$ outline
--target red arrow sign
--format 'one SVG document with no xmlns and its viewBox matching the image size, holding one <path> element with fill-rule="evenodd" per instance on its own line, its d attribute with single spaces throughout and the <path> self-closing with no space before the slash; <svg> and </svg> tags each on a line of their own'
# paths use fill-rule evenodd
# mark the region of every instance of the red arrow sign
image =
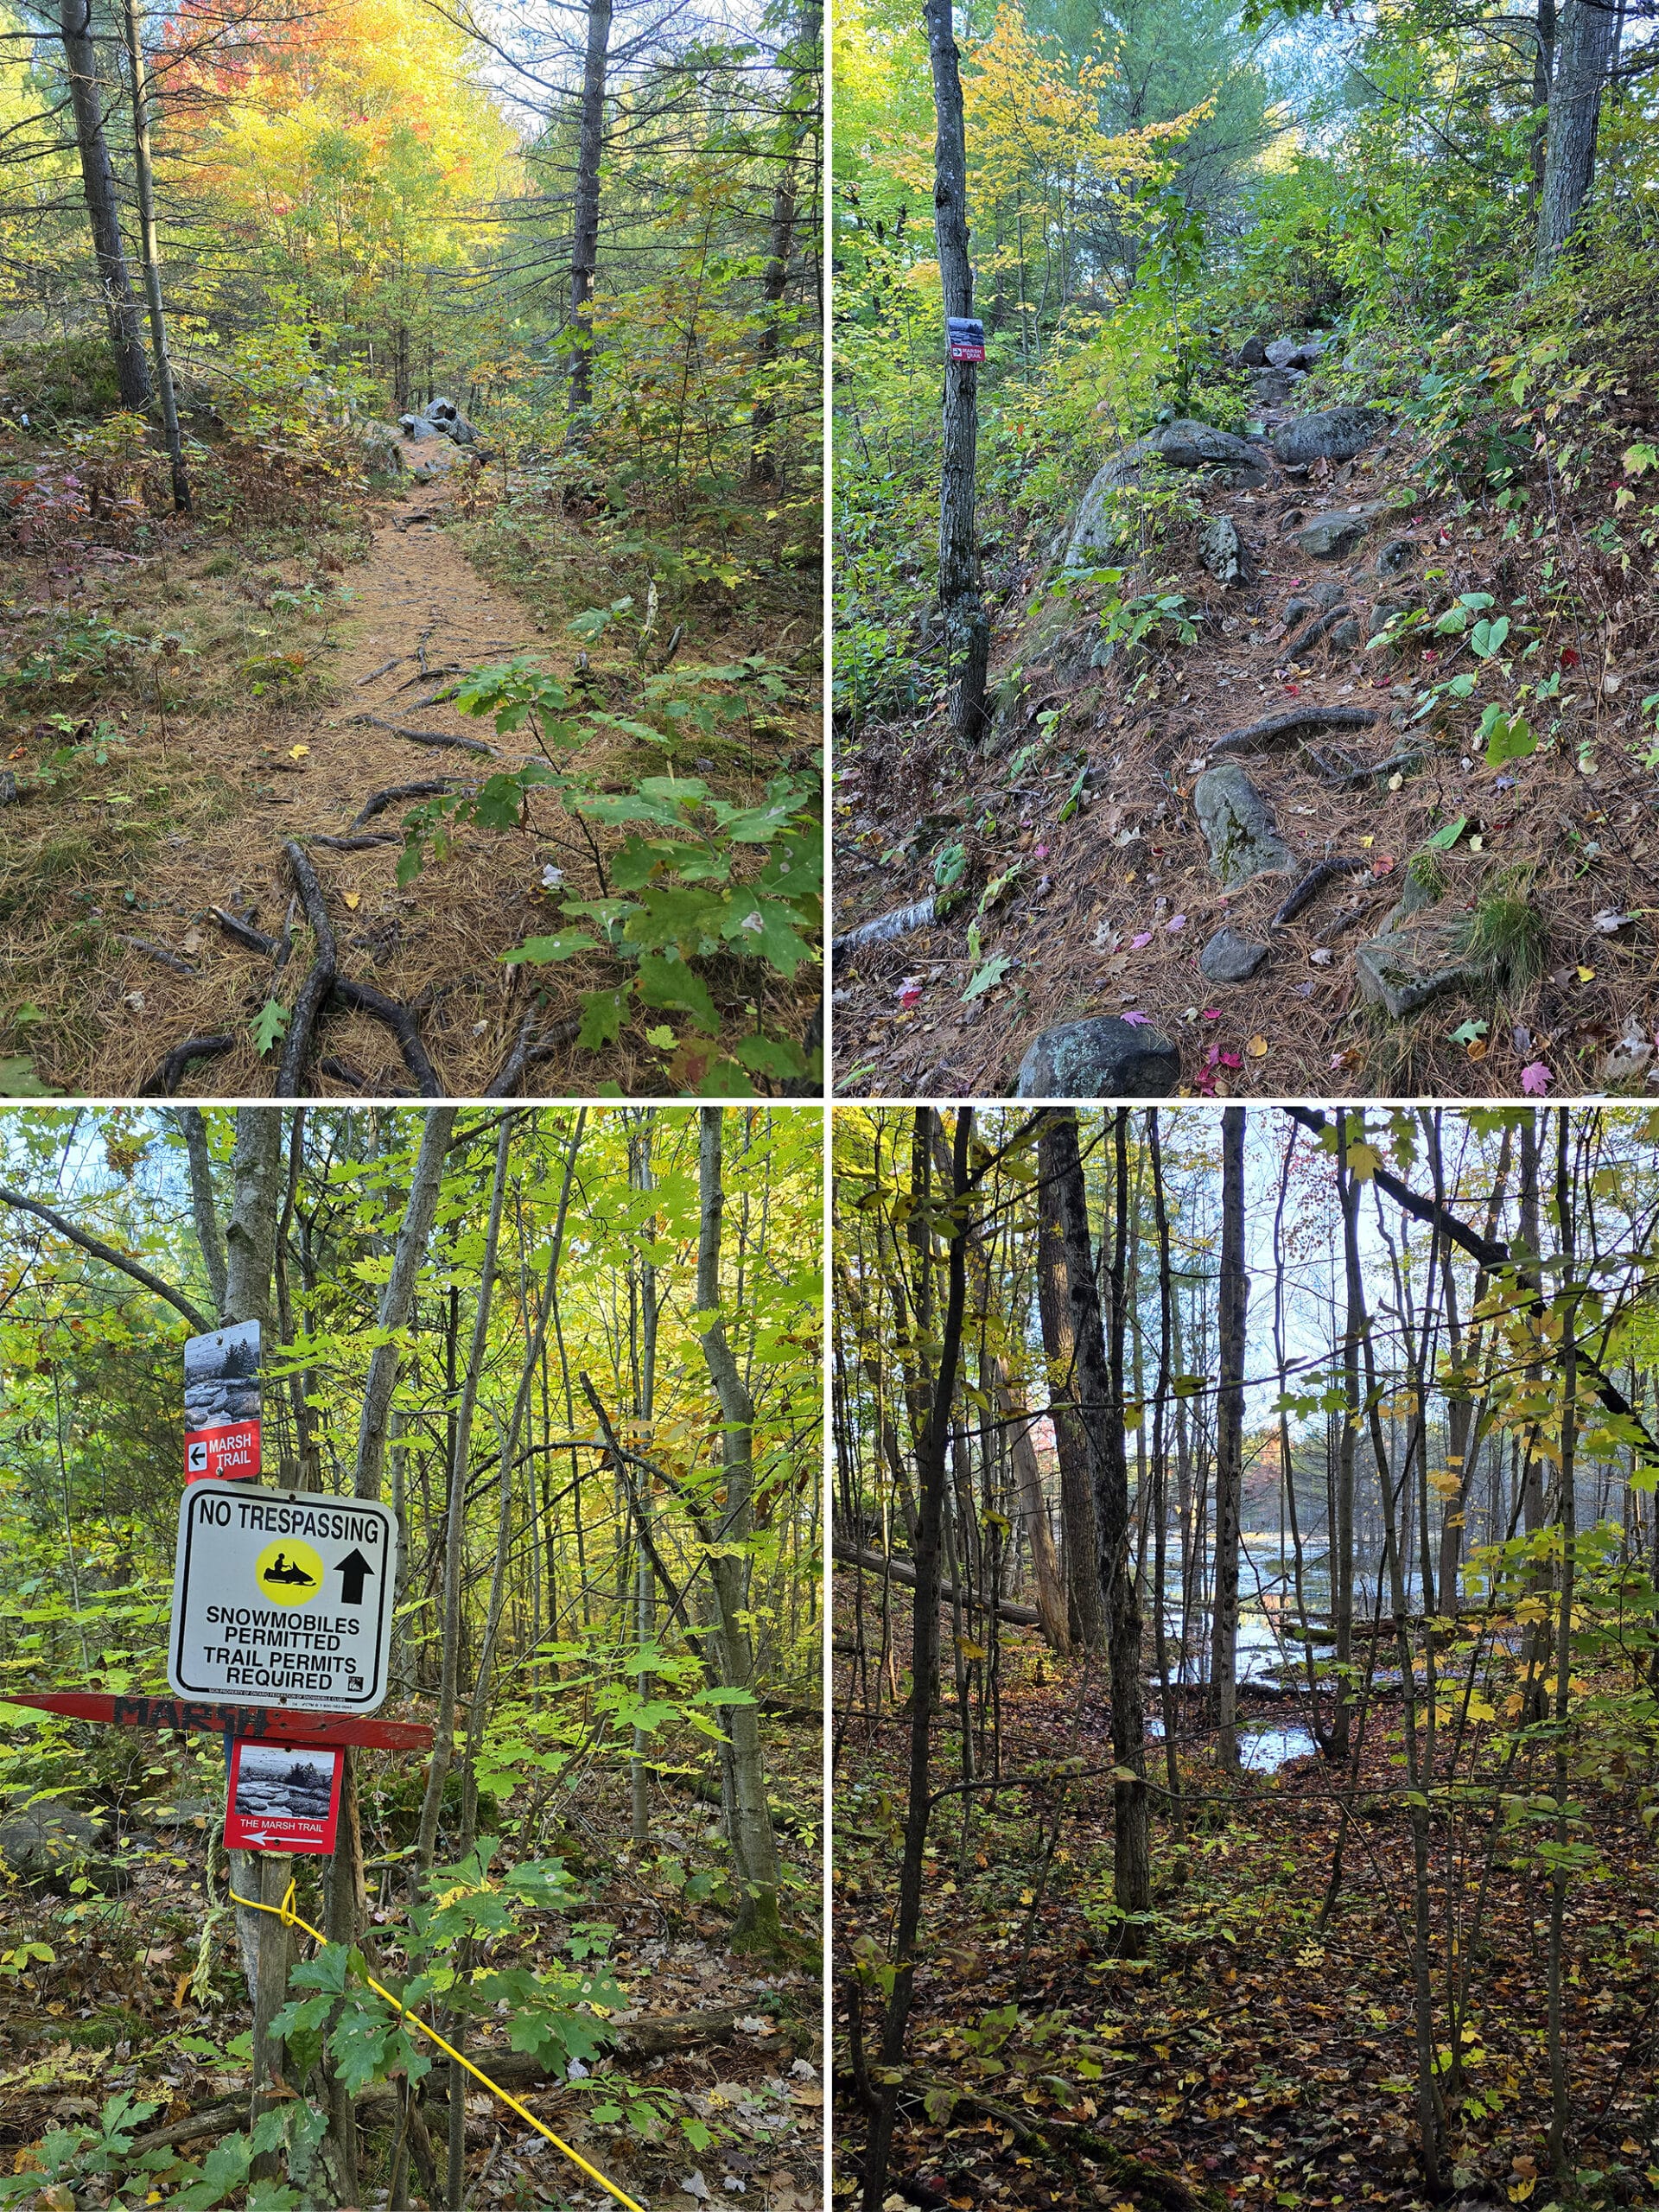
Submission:
<svg viewBox="0 0 1659 2212">
<path fill-rule="evenodd" d="M 157 1730 L 185 1730 L 312 1745 L 345 1745 L 414 1751 L 429 1751 L 434 1733 L 430 1726 L 355 1716 L 160 1697 L 86 1693 L 3 1694 L 0 1702 L 58 1713 L 78 1719 Z"/>
</svg>

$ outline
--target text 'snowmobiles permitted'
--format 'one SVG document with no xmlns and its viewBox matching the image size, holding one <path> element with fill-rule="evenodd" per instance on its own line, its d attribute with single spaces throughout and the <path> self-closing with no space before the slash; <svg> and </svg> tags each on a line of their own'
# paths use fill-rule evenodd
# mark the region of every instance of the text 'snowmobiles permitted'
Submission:
<svg viewBox="0 0 1659 2212">
<path fill-rule="evenodd" d="M 168 1681 L 179 1696 L 258 1700 L 335 1713 L 372 1710 L 385 1694 L 387 1636 L 397 1573 L 397 1522 L 390 1510 L 375 1503 L 275 1493 L 238 1481 L 205 1481 L 188 1487 L 180 1506 Z"/>
</svg>

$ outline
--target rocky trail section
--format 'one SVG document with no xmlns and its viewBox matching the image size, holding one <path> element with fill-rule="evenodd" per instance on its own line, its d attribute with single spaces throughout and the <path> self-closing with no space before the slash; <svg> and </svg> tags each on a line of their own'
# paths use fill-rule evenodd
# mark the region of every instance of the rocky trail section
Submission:
<svg viewBox="0 0 1659 2212">
<path fill-rule="evenodd" d="M 1090 485 L 1052 565 L 1027 568 L 1003 599 L 993 732 L 982 755 L 963 762 L 942 727 L 868 733 L 838 793 L 837 1089 L 850 1095 L 1217 1095 L 1575 1092 L 1647 1086 L 1659 1013 L 1651 916 L 1659 911 L 1659 793 L 1637 761 L 1637 683 L 1616 666 L 1613 625 L 1538 623 L 1535 552 L 1503 542 L 1501 519 L 1426 498 L 1411 439 L 1375 408 L 1313 404 L 1300 389 L 1317 342 L 1247 346 L 1259 433 L 1248 438 L 1175 421 L 1109 459 Z M 1419 711 L 1429 687 L 1482 661 L 1464 648 L 1476 616 L 1509 609 L 1519 638 L 1531 613 L 1558 684 L 1555 737 L 1528 757 L 1491 765 L 1473 725 L 1491 690 Z M 1108 638 L 1101 593 L 1056 589 L 1065 569 L 1133 565 L 1110 494 L 1128 485 L 1173 480 L 1197 492 L 1202 515 L 1117 588 L 1173 600 L 1135 650 Z M 1370 645 L 1391 624 L 1406 643 Z"/>
<path fill-rule="evenodd" d="M 123 957 L 104 980 L 107 1043 L 87 1081 L 111 1095 L 168 1096 L 187 1086 L 226 1095 L 496 1095 L 591 1089 L 597 1061 L 575 1048 L 577 1023 L 499 955 L 549 918 L 540 871 L 557 859 L 558 810 L 541 797 L 533 819 L 505 830 L 461 830 L 446 863 L 397 885 L 402 817 L 421 799 L 477 784 L 494 765 L 516 766 L 528 747 L 499 745 L 488 723 L 460 714 L 449 696 L 461 674 L 528 650 L 553 664 L 544 624 L 473 568 L 444 524 L 454 512 L 467 440 L 430 427 L 404 446 L 409 473 L 375 524 L 369 557 L 350 573 L 351 636 L 334 664 L 332 702 L 308 715 L 286 715 L 277 747 L 267 723 L 232 735 L 246 757 L 219 763 L 251 803 L 168 856 L 164 892 L 149 903 L 145 935 L 122 938 Z M 263 1057 L 255 1046 L 253 1020 L 274 996 L 289 1008 L 286 1033 Z M 287 973 L 300 930 L 308 969 L 296 1000 Z M 565 970 L 556 987 L 574 1002 L 578 978 Z M 605 1068 L 632 1087 L 640 1071 Z M 652 1068 L 639 1087 L 659 1086 Z"/>
</svg>

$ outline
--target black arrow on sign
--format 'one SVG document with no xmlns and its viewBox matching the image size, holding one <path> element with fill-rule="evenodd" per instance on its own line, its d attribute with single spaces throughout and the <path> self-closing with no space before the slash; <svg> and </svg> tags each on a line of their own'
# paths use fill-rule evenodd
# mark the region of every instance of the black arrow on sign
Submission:
<svg viewBox="0 0 1659 2212">
<path fill-rule="evenodd" d="M 373 1574 L 375 1571 L 359 1549 L 354 1549 L 337 1565 L 342 1579 L 341 1603 L 354 1606 L 360 1605 L 363 1599 L 365 1578 Z"/>
</svg>

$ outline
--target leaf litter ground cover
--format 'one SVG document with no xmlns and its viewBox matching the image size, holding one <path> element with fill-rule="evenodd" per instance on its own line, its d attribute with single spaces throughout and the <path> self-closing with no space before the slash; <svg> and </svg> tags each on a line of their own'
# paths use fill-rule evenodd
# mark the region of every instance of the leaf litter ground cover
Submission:
<svg viewBox="0 0 1659 2212">
<path fill-rule="evenodd" d="M 836 975 L 837 1090 L 846 1095 L 1003 1094 L 1039 1032 L 1088 1015 L 1142 1015 L 1180 1050 L 1182 1095 L 1513 1096 L 1525 1068 L 1550 1096 L 1643 1087 L 1656 1061 L 1659 822 L 1643 700 L 1659 683 L 1643 603 L 1599 550 L 1597 505 L 1563 497 L 1560 532 L 1539 543 L 1506 543 L 1502 517 L 1424 492 L 1421 460 L 1399 435 L 1385 450 L 1249 490 L 1206 487 L 1205 513 L 1231 519 L 1255 557 L 1255 580 L 1228 592 L 1200 569 L 1194 526 L 1178 531 L 1139 580 L 1179 600 L 1181 610 L 1096 669 L 1098 589 L 1058 618 L 1046 605 L 1052 566 L 1028 549 L 997 612 L 993 679 L 1016 674 L 1020 697 L 988 756 L 963 756 L 938 715 L 912 725 L 873 723 L 842 746 L 836 798 L 837 933 L 945 888 L 945 918 L 850 953 Z M 1360 708 L 1375 721 L 1240 754 L 1291 861 L 1224 893 L 1194 817 L 1193 790 L 1221 734 L 1294 710 Z M 1432 877 L 1450 927 L 1489 930 L 1495 952 L 1519 956 L 1396 1018 L 1361 1000 L 1354 954 L 1382 925 L 1414 873 Z M 1508 750 L 1493 677 L 1532 643 L 1535 659 L 1513 670 L 1555 686 L 1533 719 L 1557 734 L 1526 754 Z M 1393 504 L 1344 559 L 1313 558 L 1287 538 L 1291 528 L 1361 503 Z M 1197 965 L 1205 944 L 1224 925 L 1270 950 L 1249 981 L 1212 984 Z M 1292 660 L 1308 620 L 1286 608 L 1337 586 L 1360 632 L 1351 647 L 1319 637 Z M 1271 925 L 1287 894 L 1323 860 L 1344 861 L 1294 918 Z M 1393 608 L 1427 610 L 1395 621 L 1402 644 L 1367 648 Z M 1381 575 L 1377 555 L 1396 541 L 1408 549 Z M 1478 675 L 1468 707 L 1450 684 Z"/>
<path fill-rule="evenodd" d="M 1156 1930 L 1148 1963 L 1117 1960 L 1112 1937 L 1110 1736 L 1100 1669 L 1053 1660 L 1024 1630 L 1004 1630 L 1001 1772 L 1041 1786 L 976 1795 L 969 1821 L 949 1795 L 936 1811 L 889 2207 L 1220 2205 L 1418 2208 L 1426 2202 L 1414 2160 L 1409 1829 L 1399 1802 L 1398 1703 L 1373 1706 L 1337 1908 L 1323 1930 L 1314 1925 L 1331 1871 L 1344 1775 L 1314 1756 L 1230 1785 L 1213 1763 L 1213 1737 L 1195 1714 L 1177 1727 L 1187 1835 L 1179 1843 L 1155 1798 L 1152 1852 Z M 1579 2095 L 1575 2178 L 1549 2178 L 1544 2152 L 1551 2095 L 1544 2048 L 1547 1888 L 1498 1860 L 1482 1941 L 1480 1987 L 1498 1996 L 1470 2015 L 1461 2104 L 1447 2148 L 1452 2191 L 1465 2204 L 1647 2205 L 1659 2201 L 1659 2100 L 1654 2094 L 1655 1972 L 1659 1964 L 1659 1888 L 1649 1834 L 1626 1795 L 1592 1807 L 1601 1872 L 1573 1882 L 1568 1898 L 1567 2035 Z M 857 1693 L 843 1678 L 836 1690 L 836 2203 L 856 2202 L 865 2121 L 848 2023 L 851 1993 L 863 1986 L 866 2029 L 858 2063 L 874 2069 L 875 1984 L 896 1898 L 909 1718 L 861 1718 Z M 961 1771 L 952 1714 L 935 1738 L 935 1789 Z M 1435 1943 L 1456 1943 L 1459 1921 L 1436 1866 Z M 1297 1707 L 1262 1703 L 1243 1689 L 1240 1720 L 1279 1727 Z M 1110 2170 L 1112 2152 L 1155 2170 L 1142 2189 Z M 1148 1745 L 1148 1776 L 1163 1780 L 1163 1747 Z M 1110 2146 L 1105 2160 L 1084 2147 L 1091 2135 Z"/>
<path fill-rule="evenodd" d="M 164 1089 L 257 1096 L 270 1091 L 310 941 L 283 844 L 296 839 L 311 859 L 338 944 L 340 972 L 408 1013 L 437 1080 L 452 1096 L 483 1090 L 509 1071 L 505 1089 L 548 1093 L 610 1084 L 638 1096 L 693 1089 L 715 1042 L 677 1010 L 633 1013 L 601 1052 L 576 1046 L 582 991 L 618 980 L 604 952 L 554 968 L 502 964 L 505 951 L 560 926 L 560 897 L 595 891 L 588 844 L 552 797 L 537 793 L 499 825 L 457 825 L 443 857 L 399 883 L 406 815 L 444 791 L 475 790 L 488 772 L 536 754 L 528 731 L 508 738 L 441 696 L 467 669 L 523 658 L 569 680 L 591 658 L 591 699 L 622 710 L 632 683 L 609 651 L 588 655 L 564 624 L 588 593 L 620 582 L 594 534 L 548 508 L 530 563 L 533 605 L 480 572 L 460 537 L 493 490 L 454 449 L 421 447 L 423 482 L 357 506 L 353 528 L 251 570 L 207 537 L 122 567 L 127 592 L 161 597 L 182 644 L 118 714 L 88 666 L 75 679 L 73 715 L 35 720 L 4 747 L 19 797 L 0 809 L 1 1056 L 15 1070 L 9 1089 L 134 1095 L 161 1074 L 169 1052 L 190 1039 L 228 1039 L 226 1048 L 168 1070 Z M 308 1083 L 320 1096 L 418 1088 L 385 1021 L 348 1005 L 328 1015 Z M 810 759 L 817 719 L 790 697 L 770 705 L 760 740 L 713 742 L 712 788 L 753 798 L 787 753 Z M 789 1036 L 804 1029 L 813 989 L 729 957 L 712 964 L 717 1029 L 740 1040 L 760 1011 Z M 677 751 L 612 729 L 583 748 L 582 765 L 602 788 L 621 792 L 675 765 Z M 714 592 L 684 652 L 760 650 L 749 623 Z M 9 648 L 14 682 L 28 669 L 37 620 L 17 629 Z M 97 562 L 79 588 L 90 612 L 117 594 Z M 269 944 L 297 929 L 299 950 L 282 963 Z M 181 687 L 158 712 L 155 683 Z"/>
<path fill-rule="evenodd" d="M 711 1898 L 724 1859 L 710 1844 L 714 1815 L 675 1790 L 655 1793 L 651 1846 L 631 1847 L 626 1775 L 611 1774 L 587 1789 L 563 1832 L 543 1835 L 537 1849 L 562 1858 L 580 1885 L 582 1926 L 608 1929 L 601 1962 L 625 2001 L 606 2010 L 620 2044 L 564 2082 L 538 2073 L 515 2045 L 510 2009 L 467 2043 L 468 2055 L 594 2164 L 652 2207 L 712 2212 L 813 2212 L 821 2204 L 822 2045 L 817 1974 L 810 1963 L 734 1956 L 724 1941 L 728 1916 Z M 201 2183 L 205 2160 L 246 2124 L 249 2012 L 225 1900 L 226 1872 L 207 1759 L 163 1788 L 153 1764 L 139 1802 L 99 1808 L 99 1844 L 92 1862 L 70 1860 L 49 1884 L 9 1881 L 0 1953 L 8 2018 L 0 2074 L 0 2176 L 39 2176 L 52 2130 L 98 2135 L 111 2098 L 149 2108 L 124 2131 L 136 2154 L 75 2175 L 72 2197 L 79 2212 L 170 2201 Z M 611 2202 L 476 2083 L 467 2097 L 467 2202 L 582 2212 Z M 393 1764 L 385 1754 L 362 1754 L 370 1935 L 383 1979 L 398 1987 L 410 1970 L 398 1938 L 404 1917 Z M 809 1820 L 817 1800 L 817 1730 L 780 1732 L 775 1785 Z M 571 1923 L 553 1912 L 530 1925 L 543 1940 L 499 1963 L 556 1974 L 570 1954 Z M 441 2180 L 447 2125 L 447 2065 L 426 2076 L 426 2114 Z M 359 2115 L 370 2145 L 396 2124 L 388 2091 L 371 2089 Z M 803 1921 L 817 1895 L 816 1866 L 798 1840 Z M 500 1872 L 529 1855 L 517 1837 L 498 1846 Z M 433 2201 L 416 2176 L 412 2203 Z"/>
</svg>

